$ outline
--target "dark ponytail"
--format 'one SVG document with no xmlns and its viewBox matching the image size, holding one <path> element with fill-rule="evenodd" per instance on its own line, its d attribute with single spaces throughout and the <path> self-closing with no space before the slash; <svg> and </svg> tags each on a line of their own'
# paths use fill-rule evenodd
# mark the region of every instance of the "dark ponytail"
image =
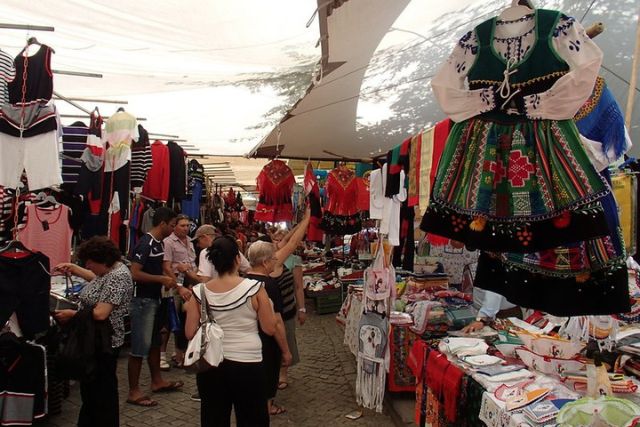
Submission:
<svg viewBox="0 0 640 427">
<path fill-rule="evenodd" d="M 228 236 L 221 236 L 214 240 L 208 251 L 208 259 L 214 266 L 218 274 L 221 275 L 232 272 L 235 266 L 236 257 L 239 255 L 239 249 L 236 241 Z"/>
</svg>

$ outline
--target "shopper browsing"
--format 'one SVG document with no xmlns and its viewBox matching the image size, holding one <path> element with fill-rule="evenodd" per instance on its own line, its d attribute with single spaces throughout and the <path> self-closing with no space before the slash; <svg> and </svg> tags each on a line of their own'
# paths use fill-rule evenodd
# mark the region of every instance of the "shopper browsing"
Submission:
<svg viewBox="0 0 640 427">
<path fill-rule="evenodd" d="M 143 358 L 147 358 L 149 368 L 151 376 L 151 391 L 156 392 L 168 392 L 177 390 L 183 386 L 182 381 L 168 382 L 161 377 L 160 360 L 160 308 L 161 288 L 171 289 L 177 286 L 176 280 L 163 274 L 163 264 L 164 250 L 162 240 L 172 233 L 176 223 L 176 213 L 167 207 L 159 207 L 153 215 L 153 228 L 146 235 L 142 237 L 131 255 L 131 271 L 135 284 L 135 292 L 130 311 L 131 323 L 131 351 L 128 364 L 129 392 L 127 403 L 142 406 L 156 406 L 157 402 L 144 394 L 140 388 L 139 381 Z"/>
<path fill-rule="evenodd" d="M 104 236 L 95 236 L 79 246 L 76 253 L 78 260 L 85 268 L 69 263 L 62 263 L 56 266 L 54 270 L 79 277 L 89 282 L 82 290 L 79 296 L 81 309 L 93 306 L 93 319 L 101 321 L 109 319 L 112 329 L 111 341 L 113 352 L 110 354 L 99 354 L 96 361 L 95 378 L 80 382 L 82 404 L 77 426 L 119 426 L 118 382 L 116 372 L 117 362 L 119 351 L 124 342 L 124 318 L 127 313 L 133 292 L 133 282 L 128 268 L 120 260 L 122 255 L 113 242 Z M 54 316 L 60 323 L 65 323 L 77 314 L 75 310 L 57 310 Z"/>
</svg>

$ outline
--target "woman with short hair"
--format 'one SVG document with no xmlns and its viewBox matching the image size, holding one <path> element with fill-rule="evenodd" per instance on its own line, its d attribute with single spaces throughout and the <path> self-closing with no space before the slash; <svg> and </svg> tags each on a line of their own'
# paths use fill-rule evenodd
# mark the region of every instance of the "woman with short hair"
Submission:
<svg viewBox="0 0 640 427">
<path fill-rule="evenodd" d="M 119 426 L 118 382 L 116 372 L 119 351 L 124 342 L 124 320 L 133 295 L 133 282 L 129 269 L 121 261 L 121 253 L 114 243 L 105 236 L 95 236 L 79 246 L 76 252 L 77 259 L 84 267 L 70 263 L 62 263 L 54 267 L 56 271 L 80 277 L 89 282 L 80 293 L 80 309 L 93 307 L 93 319 L 100 321 L 109 320 L 112 327 L 111 345 L 113 350 L 111 354 L 98 354 L 96 362 L 96 378 L 80 381 L 82 403 L 77 426 Z M 61 323 L 66 323 L 77 314 L 77 310 L 57 310 L 53 316 Z"/>
</svg>

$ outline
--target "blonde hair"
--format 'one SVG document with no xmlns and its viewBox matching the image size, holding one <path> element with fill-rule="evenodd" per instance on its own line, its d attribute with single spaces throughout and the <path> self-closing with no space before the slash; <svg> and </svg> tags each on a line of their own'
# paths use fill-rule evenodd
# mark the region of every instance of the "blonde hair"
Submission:
<svg viewBox="0 0 640 427">
<path fill-rule="evenodd" d="M 252 267 L 260 266 L 263 262 L 270 260 L 274 256 L 275 250 L 274 246 L 272 243 L 261 241 L 257 241 L 252 243 L 247 252 L 247 257 Z"/>
</svg>

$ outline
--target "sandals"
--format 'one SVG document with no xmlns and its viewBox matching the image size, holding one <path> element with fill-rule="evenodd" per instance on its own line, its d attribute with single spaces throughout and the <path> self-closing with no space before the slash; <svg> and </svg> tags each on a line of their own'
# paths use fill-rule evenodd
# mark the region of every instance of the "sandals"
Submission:
<svg viewBox="0 0 640 427">
<path fill-rule="evenodd" d="M 158 402 L 145 395 L 144 395 L 142 396 L 141 396 L 136 399 L 128 399 L 125 401 L 129 404 L 137 406 L 146 407 L 153 407 L 159 404 L 158 403 Z"/>
<path fill-rule="evenodd" d="M 280 381 L 277 386 L 278 391 L 279 390 L 283 390 L 287 388 L 288 386 L 288 382 L 286 381 Z"/>
<path fill-rule="evenodd" d="M 287 411 L 286 409 L 273 403 L 269 411 L 269 415 L 278 415 L 286 413 Z"/>
<path fill-rule="evenodd" d="M 171 381 L 166 385 L 154 390 L 152 389 L 153 394 L 154 393 L 162 393 L 178 391 L 179 389 L 183 387 L 184 383 L 185 382 L 179 381 Z"/>
</svg>

